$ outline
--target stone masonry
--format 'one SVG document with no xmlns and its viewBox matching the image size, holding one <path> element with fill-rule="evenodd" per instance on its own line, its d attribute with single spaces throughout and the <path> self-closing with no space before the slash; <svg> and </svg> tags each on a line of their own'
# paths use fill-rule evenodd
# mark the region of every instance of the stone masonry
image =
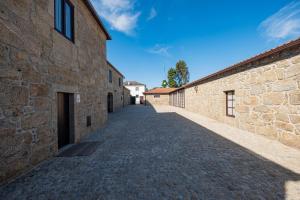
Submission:
<svg viewBox="0 0 300 200">
<path fill-rule="evenodd" d="M 169 105 L 169 94 L 155 94 L 157 95 L 151 94 L 145 94 L 145 98 L 147 106 L 148 105 Z"/>
<path fill-rule="evenodd" d="M 107 77 L 109 76 L 109 72 L 108 71 L 111 70 L 112 72 L 112 82 L 111 84 L 108 80 L 107 83 L 107 92 L 108 92 L 113 94 L 113 110 L 115 111 L 123 107 L 124 106 L 123 101 L 123 81 L 124 77 L 111 63 L 107 62 L 108 63 L 107 66 L 108 66 Z M 119 85 L 119 79 L 121 79 L 121 85 Z"/>
<path fill-rule="evenodd" d="M 107 83 L 106 41 L 108 37 L 103 28 L 99 24 L 83 0 L 69 0 L 74 6 L 74 29 L 75 39 L 74 43 L 68 40 L 54 29 L 54 0 L 2 0 L 0 4 L 0 183 L 32 167 L 41 161 L 58 153 L 57 136 L 57 92 L 73 93 L 76 98 L 74 105 L 74 130 L 75 143 L 88 133 L 94 131 L 103 126 L 107 118 Z M 91 126 L 87 127 L 87 116 L 91 116 Z M 120 95 L 115 99 L 121 99 Z"/>
<path fill-rule="evenodd" d="M 123 91 L 124 97 L 123 96 L 124 100 L 124 105 L 129 105 L 131 103 L 131 99 L 130 90 L 128 89 L 124 86 L 123 85 L 123 89 L 124 93 Z"/>
<path fill-rule="evenodd" d="M 300 45 L 290 48 L 262 59 L 240 67 L 239 69 L 229 73 L 213 77 L 208 80 L 186 87 L 185 92 L 185 107 L 186 109 L 248 131 L 264 135 L 270 138 L 276 139 L 283 143 L 291 146 L 300 148 L 300 52 Z M 226 116 L 226 96 L 224 91 L 235 90 L 235 118 Z"/>
</svg>

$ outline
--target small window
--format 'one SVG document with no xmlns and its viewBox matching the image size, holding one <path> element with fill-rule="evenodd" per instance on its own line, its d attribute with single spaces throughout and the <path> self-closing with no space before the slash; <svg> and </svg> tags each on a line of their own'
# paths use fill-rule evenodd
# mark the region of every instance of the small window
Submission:
<svg viewBox="0 0 300 200">
<path fill-rule="evenodd" d="M 68 39 L 72 41 L 74 41 L 74 6 L 68 1 L 70 0 L 56 0 L 54 1 L 55 13 L 55 29 L 60 33 L 66 37 Z"/>
<path fill-rule="evenodd" d="M 136 91 L 139 91 L 139 87 L 136 87 Z"/>
<path fill-rule="evenodd" d="M 235 95 L 234 91 L 227 91 L 225 92 L 226 96 L 226 115 L 230 117 L 235 117 Z"/>
<path fill-rule="evenodd" d="M 160 95 L 154 95 L 154 98 L 160 98 Z"/>
<path fill-rule="evenodd" d="M 112 72 L 113 71 L 109 70 L 109 82 L 112 83 Z"/>
<path fill-rule="evenodd" d="M 122 84 L 122 78 L 119 78 L 119 85 L 121 88 Z"/>
<path fill-rule="evenodd" d="M 87 127 L 90 127 L 91 125 L 91 116 L 87 116 Z"/>
</svg>

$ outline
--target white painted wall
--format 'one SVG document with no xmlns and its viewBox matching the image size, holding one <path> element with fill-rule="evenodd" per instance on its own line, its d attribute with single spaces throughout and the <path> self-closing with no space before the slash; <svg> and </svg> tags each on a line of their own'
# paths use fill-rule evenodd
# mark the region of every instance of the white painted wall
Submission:
<svg viewBox="0 0 300 200">
<path fill-rule="evenodd" d="M 130 94 L 131 96 L 135 96 L 136 98 L 136 104 L 140 104 L 140 98 L 141 96 L 144 97 L 145 87 L 144 85 L 129 85 L 131 86 L 125 85 L 126 88 L 130 90 Z"/>
</svg>

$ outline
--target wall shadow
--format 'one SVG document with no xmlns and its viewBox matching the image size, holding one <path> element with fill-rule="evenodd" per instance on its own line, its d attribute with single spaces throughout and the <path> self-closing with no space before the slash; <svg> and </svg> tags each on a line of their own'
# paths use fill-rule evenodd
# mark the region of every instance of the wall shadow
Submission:
<svg viewBox="0 0 300 200">
<path fill-rule="evenodd" d="M 90 137 L 89 141 L 100 141 L 102 145 L 91 155 L 86 157 L 58 158 L 52 159 L 11 183 L 0 188 L 0 199 L 283 199 L 287 198 L 286 183 L 290 181 L 300 181 L 300 175 L 289 170 L 271 161 L 260 156 L 255 153 L 176 113 L 158 113 L 152 106 L 132 105 L 110 115 L 107 126 Z M 297 191 L 293 190 L 293 195 L 297 195 Z"/>
<path fill-rule="evenodd" d="M 173 142 L 168 142 L 164 144 L 164 148 L 171 149 L 178 155 L 170 155 L 165 157 L 165 162 L 180 163 L 181 173 L 185 174 L 186 178 L 191 178 L 192 187 L 196 197 L 217 199 L 221 198 L 226 199 L 287 199 L 286 183 L 289 181 L 300 181 L 300 175 L 273 162 L 231 141 L 208 129 L 174 112 L 157 113 L 153 106 L 148 104 L 147 108 L 154 115 L 155 121 L 159 121 L 163 123 L 163 127 L 168 128 L 174 138 Z M 161 134 L 165 133 L 168 130 L 161 130 Z"/>
</svg>

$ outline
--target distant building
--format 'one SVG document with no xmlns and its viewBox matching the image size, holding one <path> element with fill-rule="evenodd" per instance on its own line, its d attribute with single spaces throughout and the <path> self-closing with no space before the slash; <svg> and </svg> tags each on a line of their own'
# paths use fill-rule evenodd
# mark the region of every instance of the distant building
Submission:
<svg viewBox="0 0 300 200">
<path fill-rule="evenodd" d="M 145 104 L 148 105 L 169 105 L 170 101 L 170 93 L 176 90 L 176 88 L 155 88 L 145 92 L 144 91 L 145 99 Z"/>
<path fill-rule="evenodd" d="M 143 94 L 146 90 L 146 85 L 135 81 L 125 81 L 124 84 L 125 87 L 130 90 L 130 95 L 134 97 L 135 97 L 135 103 L 138 104 L 143 103 L 144 101 L 144 94 Z"/>
</svg>

